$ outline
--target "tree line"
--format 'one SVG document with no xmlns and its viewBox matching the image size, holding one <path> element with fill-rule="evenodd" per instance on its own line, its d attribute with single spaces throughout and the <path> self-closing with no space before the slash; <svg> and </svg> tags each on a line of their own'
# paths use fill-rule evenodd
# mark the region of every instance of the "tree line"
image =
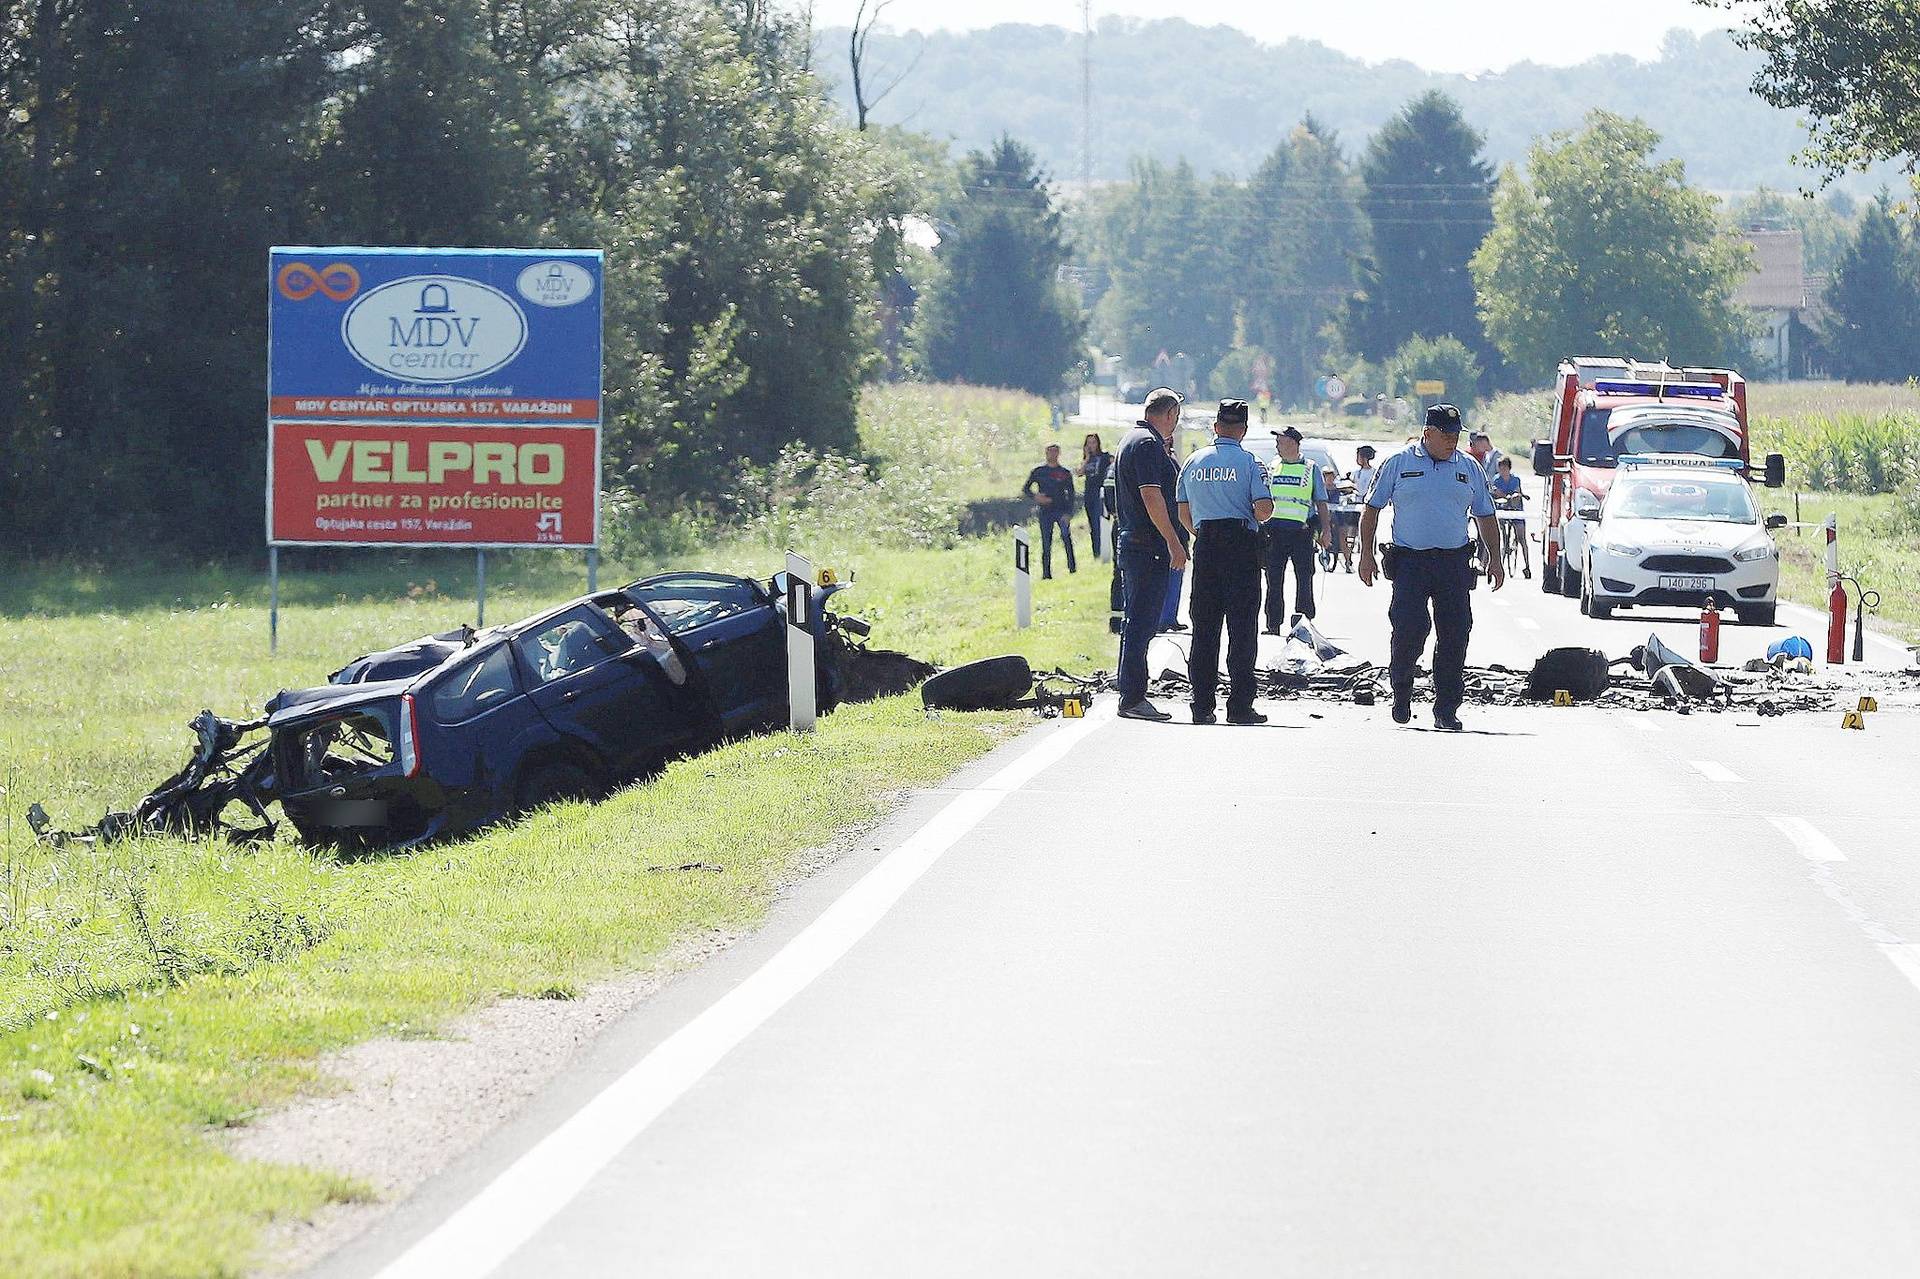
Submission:
<svg viewBox="0 0 1920 1279">
<path fill-rule="evenodd" d="M 1415 380 L 1443 380 L 1451 398 L 1540 385 L 1565 353 L 1620 351 L 1692 364 L 1730 363 L 1762 377 L 1788 373 L 1761 366 L 1751 347 L 1758 321 L 1736 299 L 1754 264 L 1742 228 L 1801 230 L 1815 303 L 1795 339 L 1816 368 L 1853 380 L 1902 380 L 1920 370 L 1920 245 L 1913 222 L 1885 196 L 1861 210 L 1841 191 L 1820 200 L 1765 191 L 1726 204 L 1692 184 L 1680 161 L 1661 158 L 1659 134 L 1637 119 L 1594 110 L 1579 128 L 1536 138 L 1525 165 L 1492 172 L 1481 136 L 1450 98 L 1432 91 L 1411 101 L 1351 159 L 1334 133 L 1310 115 L 1279 142 L 1247 181 L 1200 177 L 1189 163 L 1136 159 L 1131 180 L 1091 192 L 1075 228 L 1094 282 L 1093 340 L 1132 369 L 1146 371 L 1160 355 L 1186 354 L 1203 390 L 1243 397 L 1267 390 L 1282 404 L 1307 404 L 1321 375 L 1335 373 L 1364 393 L 1408 394 Z"/>
<path fill-rule="evenodd" d="M 259 545 L 264 464 L 266 260 L 270 244 L 583 246 L 607 250 L 607 479 L 665 505 L 723 495 L 744 458 L 770 461 L 787 441 L 851 451 L 858 389 L 875 364 L 873 299 L 898 266 L 901 218 L 912 203 L 905 166 L 840 123 L 809 71 L 806 31 L 762 0 L 36 0 L 6 7 L 0 33 L 0 542 L 18 549 L 116 545 L 216 549 Z"/>
</svg>

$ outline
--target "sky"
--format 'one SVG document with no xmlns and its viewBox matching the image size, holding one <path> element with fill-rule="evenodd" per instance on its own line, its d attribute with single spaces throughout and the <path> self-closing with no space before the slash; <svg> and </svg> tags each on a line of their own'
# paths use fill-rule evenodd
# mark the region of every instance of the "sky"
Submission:
<svg viewBox="0 0 1920 1279">
<path fill-rule="evenodd" d="M 1554 4 L 1549 0 L 1473 0 L 1467 4 L 1430 0 L 1342 0 L 1337 4 L 1275 3 L 1271 0 L 1094 0 L 1094 17 L 1183 18 L 1200 25 L 1225 24 L 1273 45 L 1295 37 L 1319 41 L 1338 50 L 1373 62 L 1403 59 L 1429 70 L 1464 73 L 1503 69 L 1521 61 L 1564 66 L 1606 53 L 1623 53 L 1650 59 L 1658 54 L 1663 35 L 1674 27 L 1703 32 L 1733 25 L 1726 10 L 1705 8 L 1688 0 L 1614 0 L 1606 6 Z M 1078 0 L 891 0 L 881 22 L 898 30 L 968 29 L 1014 22 L 1080 27 L 1081 6 Z M 851 21 L 859 0 L 813 0 L 815 26 L 843 26 Z"/>
</svg>

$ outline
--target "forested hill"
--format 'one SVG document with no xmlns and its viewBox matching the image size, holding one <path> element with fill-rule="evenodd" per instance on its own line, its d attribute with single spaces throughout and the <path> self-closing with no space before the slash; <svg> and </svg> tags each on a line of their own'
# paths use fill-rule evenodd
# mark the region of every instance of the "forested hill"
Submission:
<svg viewBox="0 0 1920 1279">
<path fill-rule="evenodd" d="M 1188 158 L 1200 172 L 1245 176 L 1303 114 L 1311 111 L 1354 150 L 1413 95 L 1438 87 L 1459 100 L 1470 123 L 1485 133 L 1495 163 L 1522 159 L 1534 135 L 1574 126 L 1594 106 L 1644 118 L 1665 138 L 1664 154 L 1684 159 L 1691 181 L 1719 191 L 1810 186 L 1813 179 L 1790 161 L 1804 140 L 1792 114 L 1766 105 L 1748 91 L 1758 58 L 1737 48 L 1726 34 L 1647 36 L 1648 61 L 1610 55 L 1564 69 L 1522 64 L 1500 73 L 1469 76 L 1428 72 L 1407 62 L 1368 63 L 1307 40 L 1266 46 L 1227 26 L 1200 27 L 1187 22 L 1110 19 L 1100 23 L 1094 44 L 1095 178 L 1125 178 L 1130 157 Z M 898 88 L 872 114 L 877 123 L 900 124 L 975 149 L 1005 131 L 1032 145 L 1057 179 L 1079 176 L 1081 33 L 1054 26 L 1004 25 L 974 32 L 875 33 L 868 47 L 873 76 L 883 85 L 911 66 Z M 814 65 L 851 113 L 845 29 L 816 32 Z M 1853 189 L 1871 190 L 1888 175 L 1849 179 Z M 1171 68 L 1147 93 L 1148 67 Z"/>
</svg>

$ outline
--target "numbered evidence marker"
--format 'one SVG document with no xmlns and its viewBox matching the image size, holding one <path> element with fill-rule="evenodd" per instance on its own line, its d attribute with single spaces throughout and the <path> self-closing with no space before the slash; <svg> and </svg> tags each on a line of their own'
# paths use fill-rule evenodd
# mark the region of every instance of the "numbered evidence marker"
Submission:
<svg viewBox="0 0 1920 1279">
<path fill-rule="evenodd" d="M 1569 707 L 1575 705 L 1575 700 L 1569 690 L 1562 689 L 1555 691 L 1553 698 L 1553 705 L 1561 707 Z"/>
<path fill-rule="evenodd" d="M 1866 726 L 1865 718 L 1861 711 L 1847 711 L 1843 716 L 1842 726 L 1843 730 L 1865 730 Z"/>
<path fill-rule="evenodd" d="M 1014 539 L 1014 583 L 1016 626 L 1019 630 L 1029 628 L 1032 620 L 1032 581 L 1030 569 L 1030 545 L 1025 529 L 1015 530 Z"/>
<path fill-rule="evenodd" d="M 1067 698 L 1062 701 L 1061 713 L 1064 718 L 1076 719 L 1085 717 L 1085 706 L 1083 700 L 1079 698 Z"/>
<path fill-rule="evenodd" d="M 816 724 L 816 667 L 812 594 L 814 575 L 811 563 L 805 558 L 789 551 L 787 558 L 787 641 L 790 726 L 795 732 L 811 732 Z"/>
<path fill-rule="evenodd" d="M 834 569 L 824 567 L 819 569 L 815 580 L 818 586 L 824 588 L 836 585 L 838 580 Z"/>
<path fill-rule="evenodd" d="M 1878 711 L 1877 699 L 1871 696 L 1863 696 L 1859 700 L 1857 708 L 1858 713 L 1864 714 Z"/>
</svg>

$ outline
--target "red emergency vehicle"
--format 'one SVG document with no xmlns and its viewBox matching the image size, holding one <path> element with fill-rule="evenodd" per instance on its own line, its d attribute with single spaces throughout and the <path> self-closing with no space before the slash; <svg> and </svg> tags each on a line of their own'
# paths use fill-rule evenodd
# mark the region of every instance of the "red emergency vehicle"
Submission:
<svg viewBox="0 0 1920 1279">
<path fill-rule="evenodd" d="M 1588 525 L 1595 519 L 1623 454 L 1689 454 L 1718 459 L 1740 459 L 1752 480 L 1746 385 L 1742 375 L 1727 369 L 1683 368 L 1619 358 L 1578 357 L 1562 360 L 1556 377 L 1552 438 L 1532 442 L 1533 471 L 1545 479 L 1542 590 L 1578 598 Z M 1769 488 L 1784 484 L 1784 458 L 1774 453 L 1766 458 L 1762 478 Z"/>
</svg>

